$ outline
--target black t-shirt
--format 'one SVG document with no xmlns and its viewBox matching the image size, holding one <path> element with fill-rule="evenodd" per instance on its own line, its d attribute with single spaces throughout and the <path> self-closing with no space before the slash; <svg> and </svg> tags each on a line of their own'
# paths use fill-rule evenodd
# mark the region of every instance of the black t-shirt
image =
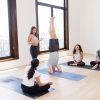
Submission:
<svg viewBox="0 0 100 100">
<path fill-rule="evenodd" d="M 59 50 L 59 43 L 58 39 L 50 39 L 49 42 L 49 50 L 50 52 L 54 52 Z"/>
</svg>

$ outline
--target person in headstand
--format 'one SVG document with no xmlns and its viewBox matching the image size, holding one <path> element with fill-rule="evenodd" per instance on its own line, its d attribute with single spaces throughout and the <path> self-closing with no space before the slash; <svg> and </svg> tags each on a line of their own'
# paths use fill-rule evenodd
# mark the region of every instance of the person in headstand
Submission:
<svg viewBox="0 0 100 100">
<path fill-rule="evenodd" d="M 28 37 L 28 44 L 30 44 L 30 52 L 32 59 L 37 58 L 39 52 L 38 43 L 39 43 L 38 36 L 38 32 L 36 27 L 34 26 L 32 26 L 31 29 L 30 33 Z"/>
<path fill-rule="evenodd" d="M 85 66 L 85 63 L 81 60 L 83 60 L 83 52 L 82 47 L 78 44 L 74 47 L 73 54 L 73 61 L 69 61 L 67 64 L 70 66 Z"/>
<path fill-rule="evenodd" d="M 49 50 L 50 54 L 49 54 L 48 67 L 49 65 L 48 71 L 50 74 L 55 73 L 53 72 L 57 71 L 61 72 L 62 70 L 60 66 L 58 65 L 59 55 L 58 51 L 59 49 L 59 42 L 55 31 L 54 22 L 54 17 L 51 17 L 50 20 L 50 25 L 49 32 L 50 36 L 49 45 Z"/>
<path fill-rule="evenodd" d="M 39 72 L 37 71 L 36 70 L 39 64 L 39 60 L 35 58 L 31 61 L 31 66 L 26 67 L 24 77 L 22 82 L 21 87 L 24 93 L 33 94 L 41 92 L 43 92 L 47 91 L 50 87 L 51 84 L 52 86 L 52 82 L 45 83 L 41 82 L 41 78 Z"/>
<path fill-rule="evenodd" d="M 97 69 L 95 68 L 100 67 L 100 50 L 97 50 L 96 60 L 95 61 L 91 61 L 90 64 L 92 67 L 93 65 L 92 69 Z"/>
</svg>

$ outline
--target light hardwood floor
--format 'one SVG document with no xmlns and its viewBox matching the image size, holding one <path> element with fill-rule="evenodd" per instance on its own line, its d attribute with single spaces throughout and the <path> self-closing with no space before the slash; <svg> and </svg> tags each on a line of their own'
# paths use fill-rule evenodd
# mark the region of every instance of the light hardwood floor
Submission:
<svg viewBox="0 0 100 100">
<path fill-rule="evenodd" d="M 35 100 L 100 100 L 100 71 L 91 70 L 89 69 L 85 69 L 74 67 L 64 67 L 62 66 L 63 71 L 75 73 L 79 74 L 86 75 L 86 78 L 83 79 L 79 81 L 74 81 L 66 79 L 55 77 L 54 76 L 42 75 L 44 77 L 42 78 L 45 82 L 46 81 L 50 80 L 53 81 L 53 86 L 51 87 L 55 88 L 55 90 L 40 97 Z M 0 100 L 34 100 L 30 98 L 22 95 L 11 90 L 1 87 L 0 88 Z M 16 68 L 4 71 L 0 71 L 0 77 L 9 76 L 15 76 L 21 78 L 23 77 L 24 69 L 27 66 L 23 66 L 25 67 Z M 94 55 L 90 55 L 86 54 L 84 58 L 84 60 L 88 65 L 90 61 L 94 59 L 95 56 Z M 62 56 L 60 59 L 59 63 L 61 63 L 72 59 L 72 57 L 70 56 Z M 39 68 L 44 68 L 46 65 L 47 61 L 42 61 Z"/>
</svg>

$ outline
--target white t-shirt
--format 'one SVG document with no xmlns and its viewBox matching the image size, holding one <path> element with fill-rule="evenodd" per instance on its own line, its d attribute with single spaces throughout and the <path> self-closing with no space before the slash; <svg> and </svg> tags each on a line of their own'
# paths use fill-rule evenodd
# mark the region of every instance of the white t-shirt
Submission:
<svg viewBox="0 0 100 100">
<path fill-rule="evenodd" d="M 35 71 L 35 72 L 32 78 L 30 79 L 28 79 L 28 72 L 31 66 L 27 66 L 29 67 L 26 67 L 24 77 L 22 83 L 24 85 L 29 87 L 34 86 L 35 78 L 35 77 L 39 77 L 40 75 L 38 71 Z"/>
<path fill-rule="evenodd" d="M 75 61 L 80 62 L 81 58 L 81 54 L 78 52 L 74 54 Z"/>
</svg>

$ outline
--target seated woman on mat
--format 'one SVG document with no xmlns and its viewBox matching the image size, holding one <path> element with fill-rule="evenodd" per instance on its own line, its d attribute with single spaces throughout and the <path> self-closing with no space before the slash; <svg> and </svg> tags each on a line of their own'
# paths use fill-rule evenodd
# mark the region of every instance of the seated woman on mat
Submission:
<svg viewBox="0 0 100 100">
<path fill-rule="evenodd" d="M 57 68 L 57 71 L 61 72 L 62 70 L 60 66 L 58 65 L 59 55 L 59 51 L 58 53 L 59 47 L 59 43 L 58 39 L 56 35 L 54 24 L 54 17 L 51 17 L 50 22 L 50 27 L 49 32 L 50 36 L 49 45 L 49 51 L 50 51 L 48 64 L 49 68 L 48 69 L 49 73 L 51 74 L 56 71 Z"/>
<path fill-rule="evenodd" d="M 81 60 L 83 60 L 83 51 L 80 45 L 78 44 L 74 47 L 73 54 L 73 60 L 75 61 L 69 61 L 68 64 L 70 66 L 85 66 L 85 63 Z"/>
<path fill-rule="evenodd" d="M 50 88 L 50 85 L 52 85 L 52 82 L 44 83 L 41 82 L 39 72 L 36 71 L 36 67 L 37 68 L 39 64 L 39 60 L 35 58 L 31 61 L 31 66 L 29 67 L 30 66 L 26 67 L 25 72 L 24 78 L 22 82 L 21 87 L 23 91 L 24 92 L 30 94 L 32 94 L 46 91 Z"/>
<path fill-rule="evenodd" d="M 100 50 L 97 50 L 96 60 L 95 61 L 91 61 L 90 64 L 92 67 L 93 65 L 92 69 L 95 69 L 100 66 Z"/>
</svg>

